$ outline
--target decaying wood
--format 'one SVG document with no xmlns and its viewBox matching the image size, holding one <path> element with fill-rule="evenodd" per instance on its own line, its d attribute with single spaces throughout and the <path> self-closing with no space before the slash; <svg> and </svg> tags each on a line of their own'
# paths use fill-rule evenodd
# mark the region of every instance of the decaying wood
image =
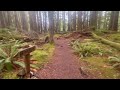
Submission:
<svg viewBox="0 0 120 90">
<path fill-rule="evenodd" d="M 24 59 L 26 69 L 26 73 L 29 74 L 30 74 L 30 54 L 26 54 L 28 55 L 25 55 L 25 61 Z"/>
<path fill-rule="evenodd" d="M 13 56 L 16 57 L 21 57 L 26 55 L 30 53 L 35 50 L 35 46 L 30 46 L 30 47 L 19 50 L 20 51 L 16 54 L 18 55 Z"/>
<path fill-rule="evenodd" d="M 19 51 L 15 57 L 14 58 L 20 57 L 24 56 L 25 67 L 26 75 L 29 75 L 30 77 L 30 53 L 35 50 L 35 46 L 30 46 L 30 47 L 23 49 L 19 50 Z"/>
<path fill-rule="evenodd" d="M 108 40 L 96 35 L 95 33 L 92 33 L 93 38 L 95 38 L 95 39 L 100 41 L 105 44 L 110 45 L 112 47 L 117 48 L 115 49 L 120 50 L 120 44 L 115 42 L 113 42 L 109 40 Z"/>
</svg>

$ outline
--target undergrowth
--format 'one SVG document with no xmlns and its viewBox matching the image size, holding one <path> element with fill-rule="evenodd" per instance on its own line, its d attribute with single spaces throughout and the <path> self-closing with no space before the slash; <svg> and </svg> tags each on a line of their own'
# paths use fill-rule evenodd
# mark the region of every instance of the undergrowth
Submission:
<svg viewBox="0 0 120 90">
<path fill-rule="evenodd" d="M 48 43 L 48 44 L 43 45 L 43 47 L 35 50 L 35 51 L 31 53 L 32 57 L 31 59 L 33 60 L 37 60 L 37 62 L 36 66 L 40 68 L 44 66 L 43 65 L 47 62 L 48 62 L 48 58 L 50 58 L 53 54 L 54 48 L 55 50 L 54 44 L 52 44 Z"/>
<path fill-rule="evenodd" d="M 85 39 L 82 41 L 76 40 L 72 42 L 71 43 L 72 46 L 75 51 L 75 53 L 79 54 L 79 57 L 83 57 L 80 60 L 84 62 L 87 62 L 87 64 L 85 68 L 97 78 L 106 79 L 118 79 L 120 78 L 120 74 L 118 70 L 120 70 L 120 59 L 119 57 L 115 57 L 116 55 L 119 56 L 120 54 L 120 53 L 117 49 L 113 48 L 108 45 L 103 44 L 100 42 L 94 40 L 88 39 L 87 40 Z"/>
</svg>

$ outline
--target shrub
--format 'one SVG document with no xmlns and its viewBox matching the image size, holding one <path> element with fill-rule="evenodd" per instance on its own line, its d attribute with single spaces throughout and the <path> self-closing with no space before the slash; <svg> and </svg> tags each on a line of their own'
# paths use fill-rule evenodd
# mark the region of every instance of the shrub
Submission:
<svg viewBox="0 0 120 90">
<path fill-rule="evenodd" d="M 75 49 L 76 54 L 77 53 L 82 57 L 90 56 L 99 54 L 102 55 L 103 51 L 101 49 L 97 44 L 90 42 L 80 43 L 77 39 L 75 42 L 72 42 L 73 47 L 72 45 L 73 49 Z"/>
<path fill-rule="evenodd" d="M 20 44 L 19 40 L 18 42 L 17 40 L 16 42 L 3 45 L 0 46 L 0 70 L 7 69 L 8 70 L 12 70 L 13 69 L 13 65 L 16 64 L 20 66 L 24 66 L 22 64 L 18 63 L 16 63 L 15 59 L 14 61 L 14 57 L 18 52 L 18 48 Z"/>
</svg>

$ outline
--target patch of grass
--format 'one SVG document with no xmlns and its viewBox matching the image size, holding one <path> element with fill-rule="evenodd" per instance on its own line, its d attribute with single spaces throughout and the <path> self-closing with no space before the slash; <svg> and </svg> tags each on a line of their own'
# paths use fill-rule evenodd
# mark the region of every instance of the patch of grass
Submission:
<svg viewBox="0 0 120 90">
<path fill-rule="evenodd" d="M 55 50 L 54 44 L 52 44 L 48 43 L 48 44 L 43 45 L 43 47 L 38 49 L 31 53 L 32 57 L 31 59 L 36 60 L 37 60 L 38 64 L 37 62 L 36 66 L 41 67 L 47 62 L 48 62 L 48 58 L 50 58 L 53 54 L 54 48 Z"/>
</svg>

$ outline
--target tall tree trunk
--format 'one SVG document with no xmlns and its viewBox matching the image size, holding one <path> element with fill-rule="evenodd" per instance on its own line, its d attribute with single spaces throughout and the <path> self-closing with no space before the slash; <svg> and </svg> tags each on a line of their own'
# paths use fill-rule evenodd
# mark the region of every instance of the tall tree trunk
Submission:
<svg viewBox="0 0 120 90">
<path fill-rule="evenodd" d="M 107 12 L 105 12 L 104 16 L 104 20 L 103 29 L 107 30 Z"/>
<path fill-rule="evenodd" d="M 73 31 L 76 31 L 76 11 L 74 11 L 73 18 Z"/>
<path fill-rule="evenodd" d="M 101 21 L 102 15 L 102 11 L 98 11 L 98 29 L 101 29 Z"/>
<path fill-rule="evenodd" d="M 90 27 L 92 27 L 94 29 L 98 28 L 97 27 L 97 21 L 98 11 L 91 11 L 90 14 Z"/>
<path fill-rule="evenodd" d="M 78 30 L 80 30 L 81 32 L 82 28 L 82 11 L 78 11 Z"/>
<path fill-rule="evenodd" d="M 4 11 L 0 11 L 0 26 L 1 28 L 5 28 L 6 26 L 5 20 L 4 17 Z"/>
<path fill-rule="evenodd" d="M 39 11 L 39 20 L 40 30 L 41 34 L 43 32 L 42 23 L 42 18 L 41 11 Z"/>
<path fill-rule="evenodd" d="M 118 23 L 119 11 L 112 11 L 111 13 L 109 25 L 109 30 L 117 31 L 118 29 Z"/>
<path fill-rule="evenodd" d="M 57 21 L 56 30 L 57 34 L 60 30 L 59 21 L 59 11 L 57 11 Z"/>
<path fill-rule="evenodd" d="M 45 34 L 47 31 L 47 11 L 45 11 L 45 24 L 44 28 L 45 30 Z"/>
<path fill-rule="evenodd" d="M 49 27 L 50 37 L 50 41 L 51 43 L 54 42 L 53 35 L 54 37 L 54 21 L 53 17 L 54 15 L 54 11 L 48 11 L 49 23 Z"/>
<path fill-rule="evenodd" d="M 28 31 L 28 29 L 26 17 L 25 11 L 21 11 L 20 13 L 22 26 L 22 30 L 24 31 L 24 30 Z"/>
<path fill-rule="evenodd" d="M 68 13 L 68 31 L 71 31 L 71 14 L 69 10 Z"/>
<path fill-rule="evenodd" d="M 65 32 L 65 11 L 62 11 L 62 15 L 63 21 L 63 32 Z"/>
<path fill-rule="evenodd" d="M 20 14 L 16 11 L 14 12 L 15 16 L 15 26 L 18 31 L 20 31 L 21 27 L 20 28 L 20 23 L 18 14 Z"/>
<path fill-rule="evenodd" d="M 29 16 L 30 26 L 30 30 L 37 31 L 36 16 L 36 11 L 29 11 L 28 14 L 29 12 Z"/>
</svg>

